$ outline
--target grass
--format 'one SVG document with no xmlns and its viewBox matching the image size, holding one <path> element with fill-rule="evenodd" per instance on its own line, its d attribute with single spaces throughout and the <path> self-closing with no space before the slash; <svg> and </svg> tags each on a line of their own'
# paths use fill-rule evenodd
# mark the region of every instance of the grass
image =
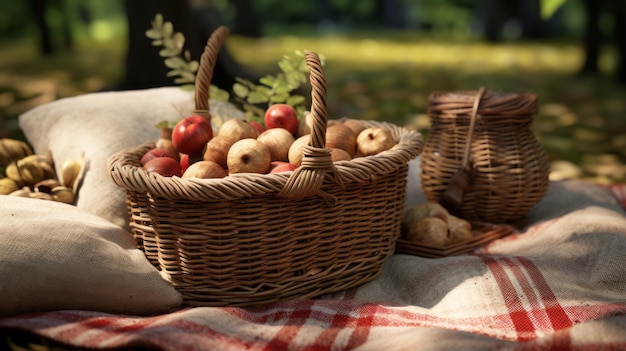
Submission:
<svg viewBox="0 0 626 351">
<path fill-rule="evenodd" d="M 312 37 L 276 36 L 256 40 L 234 36 L 228 38 L 227 45 L 238 60 L 262 73 L 276 73 L 278 59 L 297 50 L 314 50 L 325 57 L 325 72 L 329 87 L 329 110 L 331 118 L 347 116 L 353 118 L 384 120 L 417 129 L 427 137 L 429 121 L 425 113 L 428 94 L 433 91 L 475 90 L 481 86 L 504 92 L 530 92 L 539 95 L 540 107 L 532 128 L 553 162 L 553 179 L 568 178 L 584 178 L 603 183 L 626 182 L 626 122 L 626 87 L 615 85 L 609 75 L 615 63 L 610 49 L 605 50 L 601 59 L 601 67 L 604 74 L 599 77 L 579 77 L 575 74 L 582 63 L 582 51 L 576 43 L 506 43 L 494 45 L 476 41 L 440 41 L 407 34 L 375 38 L 364 36 L 351 37 L 337 36 Z M 0 66 L 4 67 L 0 74 L 0 110 L 5 117 L 0 120 L 1 136 L 20 136 L 15 117 L 27 109 L 56 98 L 98 91 L 119 81 L 123 75 L 124 45 L 122 41 L 109 40 L 97 42 L 81 42 L 74 53 L 45 58 L 37 57 L 33 42 L 0 43 Z"/>
</svg>

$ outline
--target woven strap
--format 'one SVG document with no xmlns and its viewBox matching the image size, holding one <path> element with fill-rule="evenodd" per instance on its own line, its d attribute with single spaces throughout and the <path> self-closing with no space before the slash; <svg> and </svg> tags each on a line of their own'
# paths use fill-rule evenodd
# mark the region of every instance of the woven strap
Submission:
<svg viewBox="0 0 626 351">
<path fill-rule="evenodd" d="M 463 159 L 461 169 L 467 172 L 469 172 L 471 168 L 470 163 L 470 158 L 471 144 L 473 140 L 473 136 L 480 103 L 482 99 L 486 92 L 486 87 L 481 87 L 478 92 L 473 105 L 471 118 L 467 136 Z"/>
<path fill-rule="evenodd" d="M 344 184 L 340 173 L 335 167 L 331 157 L 331 150 L 325 147 L 327 120 L 327 85 L 319 57 L 315 52 L 306 51 L 305 56 L 306 63 L 310 73 L 311 95 L 312 100 L 311 109 L 312 120 L 311 139 L 308 145 L 304 147 L 302 163 L 292 174 L 278 195 L 285 198 L 298 199 L 314 195 L 319 195 L 332 204 L 335 200 L 333 196 L 320 190 L 327 173 L 333 172 L 335 183 Z"/>
<path fill-rule="evenodd" d="M 214 69 L 219 51 L 225 40 L 228 36 L 230 32 L 228 28 L 223 26 L 220 26 L 212 33 L 208 40 L 204 50 L 201 56 L 199 68 L 196 78 L 195 85 L 195 109 L 194 114 L 202 116 L 209 120 L 211 119 L 209 107 L 209 91 Z"/>
</svg>

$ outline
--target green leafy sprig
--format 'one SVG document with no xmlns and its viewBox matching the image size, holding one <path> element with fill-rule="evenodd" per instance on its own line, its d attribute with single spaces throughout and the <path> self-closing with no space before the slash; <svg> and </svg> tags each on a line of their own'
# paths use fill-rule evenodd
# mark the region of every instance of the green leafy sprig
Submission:
<svg viewBox="0 0 626 351">
<path fill-rule="evenodd" d="M 277 63 L 281 72 L 276 75 L 267 75 L 261 78 L 258 85 L 244 78 L 237 77 L 232 89 L 236 99 L 241 104 L 247 120 L 256 120 L 263 122 L 264 111 L 271 105 L 282 103 L 290 105 L 296 109 L 300 117 L 306 108 L 306 98 L 296 93 L 299 88 L 308 81 L 309 71 L 302 51 L 296 50 L 293 55 L 286 55 Z M 170 70 L 167 74 L 168 77 L 175 77 L 174 83 L 180 85 L 182 89 L 194 91 L 195 87 L 196 73 L 199 68 L 199 62 L 191 59 L 189 51 L 184 49 L 185 38 L 183 33 L 174 31 L 173 23 L 164 20 L 163 16 L 159 12 L 151 22 L 152 27 L 146 31 L 146 36 L 152 40 L 152 46 L 164 46 L 159 52 L 160 56 L 165 58 L 164 63 Z M 210 84 L 209 95 L 213 99 L 223 101 L 230 101 L 230 93 Z M 324 57 L 320 56 L 322 66 L 324 63 Z M 160 124 L 156 127 L 164 127 L 164 124 Z"/>
<path fill-rule="evenodd" d="M 170 70 L 167 74 L 168 77 L 176 77 L 173 83 L 178 84 L 187 89 L 193 89 L 197 71 L 199 67 L 199 63 L 195 60 L 191 60 L 190 54 L 188 50 L 183 51 L 185 40 L 183 33 L 174 31 L 173 25 L 170 21 L 165 22 L 162 14 L 157 14 L 151 23 L 152 27 L 145 32 L 146 36 L 152 40 L 152 46 L 164 46 L 159 52 L 160 56 L 165 58 L 164 63 Z"/>
<path fill-rule="evenodd" d="M 259 79 L 260 84 L 256 84 L 246 79 L 235 77 L 236 81 L 233 85 L 233 92 L 242 104 L 247 118 L 249 119 L 262 119 L 265 109 L 259 106 L 269 107 L 270 105 L 282 103 L 290 105 L 296 109 L 300 116 L 305 109 L 305 105 L 306 101 L 305 97 L 295 93 L 303 84 L 307 83 L 307 79 L 309 71 L 305 61 L 304 52 L 296 50 L 293 55 L 285 55 L 278 63 L 281 72 L 276 75 L 267 75 Z"/>
<path fill-rule="evenodd" d="M 195 88 L 196 73 L 199 68 L 199 61 L 191 59 L 191 56 L 188 50 L 183 50 L 185 42 L 184 34 L 180 32 L 175 32 L 172 22 L 164 21 L 163 16 L 159 12 L 151 23 L 152 27 L 145 32 L 146 36 L 152 40 L 152 46 L 164 46 L 159 52 L 160 56 L 165 58 L 164 63 L 170 70 L 167 74 L 168 77 L 175 77 L 174 83 L 181 86 L 182 89 L 193 91 Z M 228 92 L 210 84 L 209 91 L 210 96 L 215 100 L 228 101 L 230 97 Z"/>
</svg>

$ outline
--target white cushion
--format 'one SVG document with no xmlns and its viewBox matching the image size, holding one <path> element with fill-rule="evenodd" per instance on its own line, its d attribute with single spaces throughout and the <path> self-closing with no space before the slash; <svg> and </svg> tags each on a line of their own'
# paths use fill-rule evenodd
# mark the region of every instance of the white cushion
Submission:
<svg viewBox="0 0 626 351">
<path fill-rule="evenodd" d="M 182 303 L 181 295 L 173 288 L 145 258 L 142 252 L 137 249 L 131 234 L 104 219 L 69 205 L 50 201 L 2 195 L 0 199 L 0 212 L 3 218 L 0 228 L 0 315 L 64 309 L 80 309 L 125 314 L 148 314 L 166 312 Z"/>
<path fill-rule="evenodd" d="M 106 166 L 109 156 L 119 151 L 134 147 L 146 142 L 159 139 L 160 131 L 154 126 L 161 121 L 177 121 L 192 113 L 194 106 L 193 94 L 178 87 L 166 87 L 153 89 L 130 91 L 94 93 L 61 99 L 35 108 L 21 115 L 19 121 L 24 134 L 36 153 L 44 153 L 50 150 L 56 163 L 57 171 L 66 159 L 78 159 L 83 152 L 87 167 L 82 185 L 78 192 L 77 207 L 107 219 L 128 230 L 128 216 L 124 200 L 125 191 L 111 181 Z M 211 112 L 222 119 L 236 117 L 243 118 L 243 112 L 235 109 L 229 103 L 211 101 Z"/>
</svg>

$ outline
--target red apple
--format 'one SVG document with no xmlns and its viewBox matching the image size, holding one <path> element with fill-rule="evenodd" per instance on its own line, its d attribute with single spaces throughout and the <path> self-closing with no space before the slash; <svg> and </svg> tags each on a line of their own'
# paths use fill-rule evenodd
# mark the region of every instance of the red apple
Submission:
<svg viewBox="0 0 626 351">
<path fill-rule="evenodd" d="M 155 172 L 163 176 L 169 177 L 172 176 L 176 176 L 180 177 L 183 173 L 179 162 L 171 158 L 167 157 L 159 157 L 151 160 L 147 162 L 143 165 L 143 169 L 149 172 Z"/>
<path fill-rule="evenodd" d="M 179 159 L 179 154 L 167 149 L 161 148 L 156 147 L 147 151 L 142 157 L 141 160 L 141 164 L 144 165 L 144 164 L 152 159 L 160 157 L 169 157 L 174 159 L 178 161 Z"/>
<path fill-rule="evenodd" d="M 285 129 L 289 131 L 292 135 L 296 134 L 298 126 L 298 119 L 296 110 L 292 106 L 285 104 L 276 104 L 269 106 L 265 113 L 264 120 L 267 129 L 276 128 L 280 127 Z"/>
<path fill-rule="evenodd" d="M 283 128 L 270 128 L 258 136 L 257 139 L 258 140 L 266 145 L 270 150 L 272 161 L 288 161 L 288 153 L 291 146 L 295 140 L 292 134 L 287 130 Z"/>
<path fill-rule="evenodd" d="M 172 142 L 175 148 L 182 153 L 192 155 L 197 155 L 202 153 L 205 145 L 213 136 L 213 131 L 210 121 L 203 117 L 194 115 L 195 116 L 188 116 L 177 123 L 172 132 Z"/>
<path fill-rule="evenodd" d="M 183 172 L 186 171 L 189 166 L 203 159 L 203 155 L 195 155 L 191 156 L 187 154 L 182 154 L 180 158 L 180 165 Z"/>
<path fill-rule="evenodd" d="M 230 149 L 227 156 L 228 173 L 268 173 L 271 167 L 271 157 L 269 148 L 265 144 L 255 139 L 248 138 L 237 141 L 233 144 Z"/>
<path fill-rule="evenodd" d="M 256 121 L 249 121 L 249 124 L 253 126 L 257 131 L 259 135 L 263 133 L 267 129 L 262 124 Z"/>
<path fill-rule="evenodd" d="M 271 164 L 271 170 L 270 172 L 271 174 L 284 172 L 293 171 L 297 168 L 297 166 L 293 164 L 288 162 L 278 161 L 273 161 Z"/>
</svg>

